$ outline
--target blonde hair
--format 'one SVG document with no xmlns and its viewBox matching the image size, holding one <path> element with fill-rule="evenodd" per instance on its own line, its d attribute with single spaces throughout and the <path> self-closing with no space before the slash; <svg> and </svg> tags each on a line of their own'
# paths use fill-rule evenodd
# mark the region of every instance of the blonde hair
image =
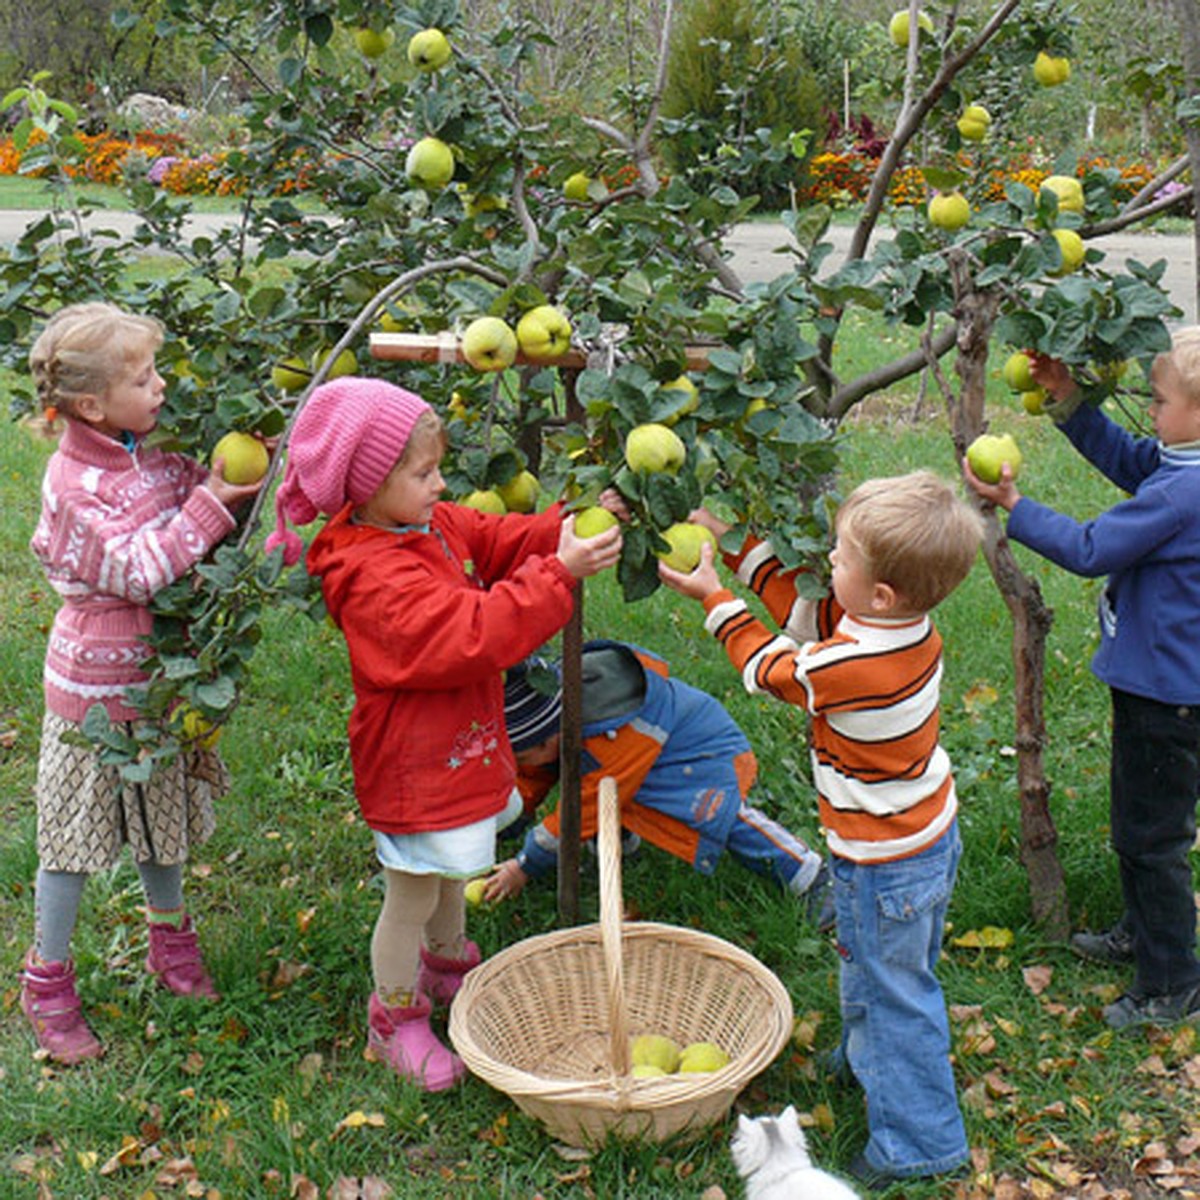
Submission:
<svg viewBox="0 0 1200 1200">
<path fill-rule="evenodd" d="M 946 482 L 930 471 L 921 470 L 905 475 L 872 479 L 860 484 L 841 505 L 836 518 L 837 534 L 854 545 L 873 581 L 890 584 L 912 607 L 925 612 L 935 607 L 965 578 L 974 562 L 983 536 L 983 520 Z"/>
<path fill-rule="evenodd" d="M 1159 356 L 1159 361 L 1167 361 L 1175 371 L 1191 404 L 1200 404 L 1200 324 L 1181 328 L 1172 333 L 1172 349 Z"/>
<path fill-rule="evenodd" d="M 397 467 L 404 463 L 414 454 L 437 448 L 439 455 L 444 455 L 448 447 L 448 435 L 440 415 L 431 408 L 422 412 L 417 418 L 401 453 L 395 465 Z"/>
<path fill-rule="evenodd" d="M 132 314 L 106 302 L 86 302 L 63 307 L 49 319 L 30 351 L 30 370 L 44 416 L 31 422 L 50 432 L 58 416 L 75 417 L 79 401 L 86 396 L 103 397 L 130 364 L 146 354 L 153 355 L 163 341 L 163 326 L 154 318 Z"/>
</svg>

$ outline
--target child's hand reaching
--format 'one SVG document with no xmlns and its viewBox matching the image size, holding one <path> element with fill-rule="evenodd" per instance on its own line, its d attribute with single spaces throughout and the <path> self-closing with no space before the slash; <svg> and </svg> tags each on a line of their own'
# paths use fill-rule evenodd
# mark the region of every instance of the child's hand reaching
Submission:
<svg viewBox="0 0 1200 1200">
<path fill-rule="evenodd" d="M 620 555 L 622 540 L 619 525 L 588 538 L 580 538 L 575 533 L 575 517 L 571 514 L 563 521 L 557 553 L 560 560 L 575 579 L 584 579 L 616 563 Z"/>
<path fill-rule="evenodd" d="M 708 528 L 719 541 L 733 526 L 722 521 L 704 507 L 692 510 L 688 517 L 689 522 Z"/>
<path fill-rule="evenodd" d="M 493 874 L 486 879 L 483 896 L 485 901 L 492 902 L 518 896 L 530 878 L 519 865 L 515 857 L 498 865 Z"/>
<path fill-rule="evenodd" d="M 236 485 L 229 482 L 224 478 L 225 461 L 223 457 L 216 460 L 210 473 L 204 484 L 228 510 L 232 512 L 257 494 L 263 486 L 265 478 L 252 484 Z"/>
<path fill-rule="evenodd" d="M 1044 388 L 1055 402 L 1060 402 L 1068 398 L 1076 388 L 1076 384 L 1064 362 L 1034 351 L 1030 356 L 1030 373 L 1037 384 Z"/>
<path fill-rule="evenodd" d="M 713 548 L 705 542 L 700 549 L 700 562 L 691 573 L 678 572 L 660 563 L 658 569 L 659 576 L 665 585 L 685 596 L 695 599 L 703 600 L 723 586 L 714 563 Z"/>
<path fill-rule="evenodd" d="M 1010 464 L 1004 463 L 1001 468 L 1001 476 L 998 483 L 990 484 L 983 481 L 972 471 L 965 455 L 962 460 L 962 467 L 964 478 L 970 487 L 986 502 L 1003 508 L 1010 511 L 1022 497 L 1013 480 Z"/>
<path fill-rule="evenodd" d="M 621 521 L 626 522 L 630 519 L 631 513 L 624 498 L 616 488 L 608 487 L 603 490 L 597 499 L 597 505 L 609 511 Z"/>
</svg>

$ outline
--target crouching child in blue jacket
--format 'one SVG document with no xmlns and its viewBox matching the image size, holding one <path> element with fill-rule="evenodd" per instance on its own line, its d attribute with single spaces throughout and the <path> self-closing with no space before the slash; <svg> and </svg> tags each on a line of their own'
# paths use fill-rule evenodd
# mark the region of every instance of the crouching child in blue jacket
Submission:
<svg viewBox="0 0 1200 1200">
<path fill-rule="evenodd" d="M 597 833 L 599 781 L 606 775 L 616 780 L 626 847 L 633 835 L 687 862 L 703 874 L 712 874 L 723 851 L 753 871 L 770 877 L 805 901 L 806 915 L 824 931 L 834 923 L 828 872 L 819 852 L 746 801 L 757 776 L 757 760 L 746 737 L 718 699 L 670 675 L 666 661 L 643 649 L 615 641 L 588 641 L 582 652 L 581 838 L 588 841 Z M 528 829 L 537 809 L 559 779 L 561 688 L 542 692 L 532 680 L 534 659 L 508 671 L 505 686 L 505 719 L 518 767 L 518 785 L 524 798 L 527 830 L 520 853 L 499 865 L 486 883 L 484 895 L 488 901 L 518 895 L 530 879 L 540 877 L 558 866 L 559 809 Z"/>
</svg>

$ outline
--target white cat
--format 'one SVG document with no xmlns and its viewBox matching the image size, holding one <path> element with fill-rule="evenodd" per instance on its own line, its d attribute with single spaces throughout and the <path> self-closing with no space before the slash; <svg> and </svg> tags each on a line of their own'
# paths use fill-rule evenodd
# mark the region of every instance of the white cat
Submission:
<svg viewBox="0 0 1200 1200">
<path fill-rule="evenodd" d="M 740 1114 L 731 1144 L 733 1161 L 746 1184 L 746 1200 L 858 1200 L 858 1193 L 840 1179 L 814 1166 L 808 1153 L 806 1139 L 793 1106 L 789 1106 L 777 1116 L 748 1117 Z"/>
</svg>

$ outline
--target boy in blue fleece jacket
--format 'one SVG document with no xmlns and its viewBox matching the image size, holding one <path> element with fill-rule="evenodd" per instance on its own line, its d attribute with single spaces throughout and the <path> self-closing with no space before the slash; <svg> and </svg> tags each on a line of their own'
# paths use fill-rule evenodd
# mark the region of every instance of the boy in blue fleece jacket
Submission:
<svg viewBox="0 0 1200 1200">
<path fill-rule="evenodd" d="M 1110 963 L 1133 960 L 1136 977 L 1128 992 L 1104 1009 L 1105 1021 L 1116 1029 L 1200 1019 L 1200 962 L 1196 954 L 1196 913 L 1189 853 L 1196 836 L 1196 802 L 1200 784 L 1200 405 L 1200 326 L 1174 333 L 1171 350 L 1156 357 L 1151 374 L 1153 394 L 1150 410 L 1156 437 L 1136 438 L 1094 406 L 1084 403 L 1064 364 L 1041 355 L 1033 357 L 1033 375 L 1052 397 L 1047 410 L 1078 451 L 1130 497 L 1092 520 L 1079 522 L 1019 494 L 1006 464 L 996 485 L 982 483 L 963 460 L 966 480 L 984 500 L 1008 510 L 1007 535 L 1066 569 L 1084 577 L 1109 576 L 1099 606 L 1101 642 L 1090 666 L 1111 689 L 1113 718 L 1110 798 L 1112 844 L 1118 855 L 1125 914 L 1105 933 L 1076 933 L 1071 946 L 1084 957 Z"/>
</svg>

